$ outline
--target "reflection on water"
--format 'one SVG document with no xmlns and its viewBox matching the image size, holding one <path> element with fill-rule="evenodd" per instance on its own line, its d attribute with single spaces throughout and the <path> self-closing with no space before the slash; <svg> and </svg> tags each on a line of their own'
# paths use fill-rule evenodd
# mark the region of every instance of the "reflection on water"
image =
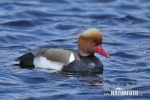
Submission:
<svg viewBox="0 0 150 100">
<path fill-rule="evenodd" d="M 0 97 L 2 100 L 11 99 L 49 99 L 86 99 L 116 99 L 135 99 L 137 98 L 147 100 L 150 98 L 149 94 L 150 92 L 149 80 L 150 60 L 150 34 L 149 36 L 150 28 L 150 1 L 148 0 L 110 0 L 71 0 L 22 0 L 21 1 L 15 0 L 0 0 L 0 50 L 1 54 L 0 59 Z M 91 27 L 95 27 L 101 31 L 103 35 L 103 46 L 110 55 L 111 57 L 109 60 L 97 54 L 95 55 L 101 59 L 104 65 L 104 73 L 99 75 L 76 74 L 59 72 L 53 70 L 43 69 L 36 69 L 32 70 L 26 69 L 21 69 L 18 67 L 12 65 L 18 63 L 14 59 L 24 54 L 31 49 L 42 47 L 64 48 L 77 49 L 77 37 L 82 31 Z M 137 91 L 141 94 L 137 96 L 108 96 L 111 91 L 120 89 L 119 90 L 126 91 Z"/>
</svg>

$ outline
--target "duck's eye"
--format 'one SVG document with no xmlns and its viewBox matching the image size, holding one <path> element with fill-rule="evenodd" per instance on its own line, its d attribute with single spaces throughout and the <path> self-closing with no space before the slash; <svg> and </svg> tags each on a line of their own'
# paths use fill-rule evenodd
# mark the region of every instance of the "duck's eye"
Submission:
<svg viewBox="0 0 150 100">
<path fill-rule="evenodd" d="M 94 41 L 90 39 L 90 42 L 95 45 L 96 45 Z"/>
</svg>

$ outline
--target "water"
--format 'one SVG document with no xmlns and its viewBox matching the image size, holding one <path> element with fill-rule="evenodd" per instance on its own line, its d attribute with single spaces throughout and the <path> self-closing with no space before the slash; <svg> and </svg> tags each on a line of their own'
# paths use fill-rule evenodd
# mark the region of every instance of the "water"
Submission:
<svg viewBox="0 0 150 100">
<path fill-rule="evenodd" d="M 1 100 L 27 100 L 32 99 L 46 100 L 44 99 L 53 100 L 82 100 L 80 99 L 87 100 L 113 99 L 118 100 L 122 99 L 135 100 L 133 99 L 149 100 L 150 96 L 150 88 L 149 83 L 150 73 L 149 75 L 150 67 L 150 34 L 149 36 L 150 28 L 150 0 L 0 0 L 0 54 L 0 96 Z M 109 60 L 99 55 L 97 55 L 102 61 L 104 65 L 104 71 L 103 75 L 91 76 L 85 76 L 62 73 L 63 72 L 56 72 L 52 70 L 42 69 L 36 69 L 32 70 L 26 69 L 21 69 L 17 66 L 12 65 L 18 63 L 14 59 L 28 52 L 28 50 L 41 47 L 52 47 L 77 49 L 77 38 L 80 33 L 86 29 L 95 27 L 101 31 L 104 37 L 103 42 L 104 47 L 111 57 Z M 117 89 L 120 89 L 130 91 L 137 91 L 141 94 L 137 96 L 110 96 L 109 92 Z"/>
</svg>

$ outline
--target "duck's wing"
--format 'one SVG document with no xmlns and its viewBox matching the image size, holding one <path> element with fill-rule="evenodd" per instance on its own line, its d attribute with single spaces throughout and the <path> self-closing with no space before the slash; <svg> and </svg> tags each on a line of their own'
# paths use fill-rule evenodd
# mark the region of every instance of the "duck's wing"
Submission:
<svg viewBox="0 0 150 100">
<path fill-rule="evenodd" d="M 62 49 L 50 48 L 52 49 L 47 49 L 47 50 L 41 53 L 41 56 L 45 57 L 49 60 L 57 62 L 63 62 L 61 63 L 67 64 L 75 60 L 76 59 L 78 59 L 77 54 L 69 50 Z"/>
</svg>

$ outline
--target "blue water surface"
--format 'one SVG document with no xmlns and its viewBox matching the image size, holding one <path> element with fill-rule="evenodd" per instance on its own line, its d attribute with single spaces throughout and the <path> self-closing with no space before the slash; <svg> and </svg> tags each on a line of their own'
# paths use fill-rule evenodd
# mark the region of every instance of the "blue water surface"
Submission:
<svg viewBox="0 0 150 100">
<path fill-rule="evenodd" d="M 150 0 L 0 0 L 0 71 L 0 100 L 108 100 L 112 99 L 117 100 L 123 99 L 124 100 L 150 100 L 150 26 Z M 100 59 L 101 59 L 104 65 L 104 72 L 102 75 L 92 76 L 85 76 L 59 72 L 52 70 L 34 68 L 36 69 L 23 69 L 13 65 L 19 62 L 14 59 L 26 53 L 31 49 L 42 47 L 64 48 L 77 49 L 77 39 L 79 34 L 83 31 L 92 27 L 94 27 L 101 31 L 103 35 L 103 46 L 108 53 L 110 54 L 111 58 L 107 59 L 97 54 L 95 55 Z M 128 96 L 122 95 L 112 95 L 111 92 L 115 90 L 134 91 L 138 91 L 138 95 L 132 95 Z"/>
</svg>

